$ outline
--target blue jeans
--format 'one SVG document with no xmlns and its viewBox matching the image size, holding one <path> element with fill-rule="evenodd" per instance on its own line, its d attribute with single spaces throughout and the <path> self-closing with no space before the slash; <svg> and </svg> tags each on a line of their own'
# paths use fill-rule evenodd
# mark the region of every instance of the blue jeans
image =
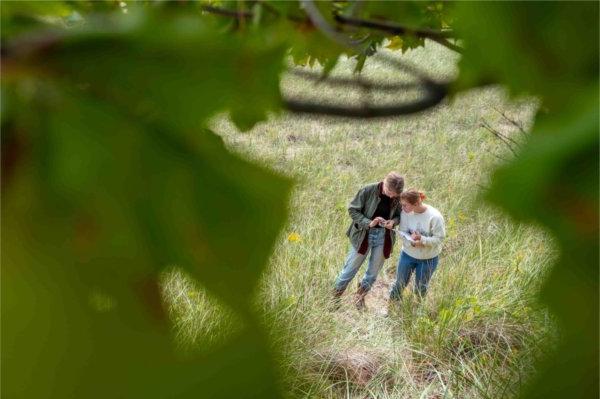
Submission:
<svg viewBox="0 0 600 399">
<path fill-rule="evenodd" d="M 354 277 L 363 263 L 370 250 L 370 255 L 367 269 L 360 285 L 364 290 L 368 291 L 374 283 L 381 268 L 385 260 L 383 250 L 385 232 L 385 228 L 373 228 L 368 230 L 368 249 L 366 254 L 359 254 L 356 249 L 352 246 L 346 259 L 343 269 L 337 278 L 335 284 L 335 289 L 339 291 L 344 291 Z"/>
<path fill-rule="evenodd" d="M 400 257 L 397 268 L 396 276 L 396 280 L 390 291 L 390 299 L 401 299 L 402 292 L 408 283 L 413 271 L 415 272 L 415 290 L 420 296 L 424 296 L 427 290 L 429 281 L 435 270 L 439 260 L 439 256 L 429 259 L 417 259 L 408 255 L 403 251 Z"/>
</svg>

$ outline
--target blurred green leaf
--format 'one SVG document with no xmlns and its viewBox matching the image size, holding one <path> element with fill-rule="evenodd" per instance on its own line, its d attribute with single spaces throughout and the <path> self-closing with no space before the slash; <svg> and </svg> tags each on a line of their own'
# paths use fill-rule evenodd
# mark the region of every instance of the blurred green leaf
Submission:
<svg viewBox="0 0 600 399">
<path fill-rule="evenodd" d="M 3 119 L 2 159 L 15 159 L 7 184 L 3 184 L 2 228 L 12 233 L 5 241 L 2 278 L 3 338 L 8 347 L 2 352 L 2 394 L 8 397 L 221 397 L 277 397 L 281 393 L 266 335 L 251 306 L 253 293 L 287 213 L 288 180 L 229 153 L 217 135 L 203 127 L 207 117 L 227 107 L 246 129 L 263 117 L 269 106 L 278 106 L 278 76 L 283 50 L 279 45 L 265 48 L 202 31 L 202 27 L 186 19 L 166 20 L 161 36 L 150 29 L 161 21 L 141 15 L 99 29 L 92 23 L 83 30 L 62 31 L 36 40 L 18 43 L 31 51 L 8 50 L 11 63 L 3 89 L 11 110 Z M 206 349 L 201 357 L 181 358 L 176 355 L 158 286 L 160 271 L 170 264 L 179 264 L 243 319 L 244 331 L 219 347 Z"/>
<path fill-rule="evenodd" d="M 599 33 L 597 17 L 598 4 L 594 2 L 554 3 L 539 2 L 521 3 L 504 2 L 462 3 L 456 4 L 456 31 L 464 40 L 464 54 L 459 64 L 460 72 L 457 90 L 493 82 L 502 82 L 515 94 L 523 93 L 541 96 L 546 106 L 555 111 L 578 95 L 579 90 L 588 88 L 591 81 L 596 81 L 599 65 L 596 51 Z"/>
<path fill-rule="evenodd" d="M 453 4 L 447 2 L 423 1 L 404 1 L 400 2 L 380 1 L 373 1 L 369 0 L 360 5 L 358 16 L 374 20 L 384 20 L 402 25 L 408 28 L 418 28 L 441 29 L 446 27 L 445 25 L 451 18 L 449 14 Z"/>
<path fill-rule="evenodd" d="M 18 177 L 3 201 L 3 228 L 11 232 L 3 264 L 2 295 L 5 322 L 1 331 L 8 348 L 3 352 L 3 393 L 11 397 L 107 397 L 119 392 L 125 397 L 239 397 L 275 396 L 278 390 L 268 349 L 249 307 L 252 291 L 269 254 L 270 245 L 285 217 L 286 181 L 229 154 L 212 132 L 198 132 L 199 138 L 193 145 L 183 146 L 176 134 L 170 135 L 117 120 L 107 107 L 78 98 L 66 99 L 43 111 L 47 118 L 40 122 L 34 142 L 17 172 Z M 158 290 L 158 275 L 169 260 L 185 266 L 212 292 L 242 314 L 251 331 L 243 331 L 243 342 L 217 349 L 207 358 L 185 360 L 176 358 Z M 237 384 L 228 384 L 232 374 L 241 376 Z"/>
<path fill-rule="evenodd" d="M 67 2 L 59 1 L 8 1 L 3 3 L 2 12 L 3 21 L 8 21 L 16 16 L 29 17 L 66 17 L 73 11 L 72 5 Z"/>
<path fill-rule="evenodd" d="M 532 132 L 532 138 L 515 161 L 495 173 L 488 197 L 491 201 L 502 206 L 518 219 L 541 224 L 548 229 L 557 237 L 561 251 L 561 255 L 544 286 L 542 294 L 543 299 L 557 315 L 562 338 L 558 348 L 540 365 L 540 373 L 523 396 L 529 398 L 562 398 L 567 396 L 575 398 L 594 397 L 598 391 L 598 239 L 598 188 L 599 107 L 597 90 L 580 97 L 577 102 L 565 105 L 561 113 L 554 115 L 540 115 Z"/>
<path fill-rule="evenodd" d="M 598 164 L 599 130 L 598 121 L 598 3 L 500 3 L 458 3 L 456 13 L 456 29 L 464 39 L 465 54 L 460 63 L 460 75 L 455 90 L 495 82 L 503 83 L 515 94 L 525 93 L 540 96 L 543 106 L 538 114 L 529 140 L 514 161 L 501 168 L 494 174 L 487 198 L 507 211 L 517 219 L 542 225 L 556 237 L 561 253 L 541 293 L 542 299 L 555 314 L 559 323 L 561 339 L 557 348 L 549 348 L 549 355 L 536 366 L 539 372 L 523 392 L 523 397 L 531 398 L 598 397 Z"/>
<path fill-rule="evenodd" d="M 250 303 L 275 238 L 285 220 L 289 181 L 228 152 L 217 134 L 206 129 L 207 118 L 226 110 L 240 130 L 248 130 L 280 106 L 279 77 L 286 48 L 296 63 L 311 66 L 318 61 L 328 74 L 341 54 L 357 57 L 358 71 L 386 34 L 360 28 L 351 31 L 351 38 L 365 40 L 351 51 L 328 39 L 309 20 L 298 2 L 270 2 L 249 7 L 244 2 L 213 2 L 227 10 L 254 12 L 252 17 L 206 15 L 195 2 L 100 2 L 7 2 L 2 7 L 3 70 L 2 95 L 2 217 L 4 256 L 2 278 L 3 395 L 10 397 L 278 397 L 281 393 L 267 336 Z M 506 209 L 517 219 L 544 225 L 557 237 L 562 252 L 542 295 L 559 319 L 562 340 L 558 349 L 538 367 L 541 373 L 525 393 L 527 397 L 598 397 L 598 3 L 567 3 L 316 2 L 324 18 L 333 25 L 333 12 L 400 24 L 408 28 L 446 29 L 451 25 L 466 46 L 455 91 L 489 83 L 505 83 L 513 92 L 540 95 L 544 104 L 529 141 L 515 161 L 497 171 L 487 198 Z M 158 275 L 169 263 L 182 266 L 243 321 L 244 330 L 219 347 L 206 348 L 201 357 L 181 358 L 175 355 L 158 288 Z M 407 32 L 396 45 L 404 51 L 423 45 L 425 40 Z"/>
<path fill-rule="evenodd" d="M 319 31 L 311 23 L 307 23 L 297 28 L 288 30 L 287 36 L 289 39 L 290 47 L 289 52 L 295 64 L 300 65 L 305 65 L 309 64 L 312 67 L 316 61 L 322 66 L 329 65 L 334 65 L 340 55 L 347 53 L 353 53 L 345 47 L 328 39 L 323 33 Z"/>
<path fill-rule="evenodd" d="M 52 51 L 43 53 L 45 68 L 50 68 L 54 76 L 75 85 L 86 87 L 88 92 L 130 109 L 140 118 L 177 124 L 183 130 L 197 128 L 202 125 L 207 117 L 221 110 L 230 109 L 234 120 L 243 131 L 251 128 L 257 121 L 264 120 L 268 111 L 278 109 L 280 100 L 278 84 L 278 77 L 281 70 L 284 48 L 279 41 L 268 45 L 259 40 L 245 40 L 220 34 L 202 24 L 201 20 L 186 17 L 160 19 L 152 14 L 147 15 L 141 14 L 115 17 L 109 25 L 103 20 L 95 24 L 93 19 L 81 29 L 60 32 L 54 39 Z M 157 35 L 154 31 L 156 25 L 161 25 L 161 34 Z"/>
</svg>

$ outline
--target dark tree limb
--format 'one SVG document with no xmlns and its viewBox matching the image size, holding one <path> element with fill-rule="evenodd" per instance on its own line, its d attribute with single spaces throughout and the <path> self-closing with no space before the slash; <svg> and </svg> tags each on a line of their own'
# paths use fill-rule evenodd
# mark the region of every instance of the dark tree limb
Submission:
<svg viewBox="0 0 600 399">
<path fill-rule="evenodd" d="M 455 44 L 451 43 L 448 39 L 442 38 L 429 38 L 429 39 L 438 43 L 449 49 L 455 51 L 456 53 L 463 54 L 465 50 L 461 47 Z"/>
<path fill-rule="evenodd" d="M 368 20 L 350 17 L 338 13 L 334 14 L 334 18 L 339 24 L 372 29 L 386 32 L 397 35 L 411 34 L 418 37 L 429 38 L 429 39 L 438 38 L 448 39 L 456 37 L 452 31 L 441 31 L 424 28 L 410 28 L 397 24 L 384 21 L 380 21 Z"/>
<path fill-rule="evenodd" d="M 463 54 L 463 48 L 447 40 L 455 37 L 452 31 L 440 31 L 422 28 L 408 28 L 404 26 L 389 22 L 360 19 L 346 16 L 337 13 L 334 14 L 334 18 L 339 24 L 348 26 L 359 27 L 381 31 L 396 35 L 403 35 L 410 34 L 420 38 L 426 38 L 435 41 L 444 46 L 454 51 Z"/>
<path fill-rule="evenodd" d="M 313 0 L 299 0 L 304 7 L 304 9 L 312 23 L 316 27 L 327 37 L 333 41 L 347 47 L 357 49 L 356 44 L 352 42 L 348 36 L 343 34 L 333 27 L 334 26 L 329 25 L 315 4 Z"/>
<path fill-rule="evenodd" d="M 423 28 L 409 28 L 395 23 L 362 19 L 343 15 L 336 13 L 333 18 L 341 25 L 370 29 L 385 32 L 396 35 L 400 35 L 411 34 L 420 38 L 426 38 L 436 42 L 458 53 L 463 54 L 463 48 L 447 40 L 455 37 L 454 33 L 450 31 L 441 31 Z M 305 10 L 309 16 L 311 21 L 318 27 L 328 36 L 338 42 L 351 47 L 360 42 L 354 42 L 342 35 L 332 27 L 322 21 L 313 10 L 314 6 L 310 0 L 304 0 Z M 227 17 L 232 17 L 240 19 L 252 19 L 253 13 L 249 11 L 234 11 L 208 5 L 202 5 L 201 9 L 206 12 Z M 265 2 L 259 2 L 264 8 L 272 14 L 277 16 L 284 17 L 289 20 L 298 23 L 305 23 L 308 19 L 293 15 L 283 15 L 277 10 Z"/>
<path fill-rule="evenodd" d="M 329 104 L 313 103 L 286 98 L 283 99 L 283 106 L 290 111 L 296 113 L 303 113 L 344 117 L 363 118 L 371 118 L 388 117 L 412 114 L 426 110 L 433 107 L 441 102 L 447 96 L 447 85 L 443 84 L 432 84 L 425 86 L 427 93 L 423 98 L 417 101 L 403 104 L 397 104 L 386 106 L 371 106 L 367 104 L 360 106 L 341 106 Z"/>
<path fill-rule="evenodd" d="M 283 103 L 285 108 L 292 112 L 316 114 L 345 117 L 372 118 L 403 115 L 416 113 L 432 107 L 440 103 L 447 94 L 447 85 L 434 82 L 430 79 L 418 68 L 398 60 L 391 60 L 394 66 L 407 72 L 421 80 L 418 84 L 420 89 L 424 90 L 426 94 L 419 100 L 413 102 L 396 104 L 387 106 L 370 106 L 371 89 L 364 82 L 356 81 L 356 87 L 363 89 L 363 98 L 360 106 L 344 106 L 322 103 L 312 103 L 294 99 L 284 98 Z M 322 32 L 325 36 L 342 45 L 360 51 L 350 38 L 339 31 L 328 23 L 312 0 L 301 0 L 305 11 L 313 25 Z"/>
</svg>

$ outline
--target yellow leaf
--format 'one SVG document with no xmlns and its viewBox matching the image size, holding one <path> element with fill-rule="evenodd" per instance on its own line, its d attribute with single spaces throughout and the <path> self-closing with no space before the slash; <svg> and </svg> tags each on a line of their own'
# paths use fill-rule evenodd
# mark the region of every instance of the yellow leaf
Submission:
<svg viewBox="0 0 600 399">
<path fill-rule="evenodd" d="M 390 43 L 385 47 L 392 50 L 396 50 L 401 49 L 403 45 L 403 41 L 401 37 L 399 36 L 394 36 L 390 41 Z"/>
</svg>

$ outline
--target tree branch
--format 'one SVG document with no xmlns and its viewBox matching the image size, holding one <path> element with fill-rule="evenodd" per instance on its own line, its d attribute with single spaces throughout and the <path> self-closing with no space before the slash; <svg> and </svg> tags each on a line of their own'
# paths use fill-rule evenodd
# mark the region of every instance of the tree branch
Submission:
<svg viewBox="0 0 600 399">
<path fill-rule="evenodd" d="M 326 20 L 312 0 L 300 0 L 309 18 L 315 27 L 321 31 L 325 36 L 338 43 L 344 46 L 356 49 L 356 45 L 352 42 L 348 36 L 342 34 L 332 26 L 328 24 Z"/>
<path fill-rule="evenodd" d="M 437 42 L 454 51 L 460 53 L 464 52 L 461 47 L 451 43 L 448 39 L 455 37 L 452 31 L 439 31 L 422 28 L 415 29 L 388 22 L 381 21 L 367 20 L 349 17 L 336 13 L 333 18 L 340 24 L 377 30 L 397 35 L 411 34 L 421 38 L 427 38 Z"/>
<path fill-rule="evenodd" d="M 411 34 L 421 38 L 426 38 L 436 42 L 458 53 L 462 54 L 464 50 L 459 46 L 450 42 L 448 39 L 455 38 L 454 32 L 448 31 L 439 31 L 422 28 L 414 29 L 390 22 L 367 20 L 346 16 L 336 13 L 333 18 L 341 25 L 366 28 L 399 35 Z M 311 22 L 332 39 L 341 44 L 352 47 L 365 40 L 357 41 L 353 41 L 342 35 L 332 27 L 327 24 L 314 5 L 311 0 L 303 0 L 305 10 Z M 251 11 L 240 12 L 207 5 L 202 5 L 200 10 L 210 13 L 222 16 L 247 19 L 252 18 L 253 14 Z M 259 0 L 259 4 L 272 14 L 278 16 L 282 16 L 291 21 L 298 23 L 302 23 L 308 21 L 304 18 L 293 15 L 283 15 L 277 10 L 267 3 Z"/>
<path fill-rule="evenodd" d="M 410 28 L 397 24 L 384 21 L 380 21 L 368 20 L 350 17 L 335 12 L 334 18 L 339 24 L 367 28 L 388 32 L 397 35 L 408 34 L 412 34 L 419 37 L 428 38 L 443 38 L 447 39 L 456 37 L 452 31 L 441 31 L 424 28 Z"/>
<path fill-rule="evenodd" d="M 461 47 L 452 43 L 447 39 L 443 38 L 429 38 L 429 39 L 438 43 L 447 48 L 456 52 L 456 53 L 463 54 L 465 50 Z"/>
<path fill-rule="evenodd" d="M 294 113 L 305 113 L 345 117 L 364 118 L 370 118 L 387 117 L 412 114 L 431 108 L 440 103 L 447 96 L 448 88 L 446 84 L 429 83 L 424 86 L 427 90 L 427 95 L 420 100 L 411 103 L 391 105 L 391 106 L 372 107 L 365 105 L 358 107 L 348 107 L 317 103 L 312 103 L 300 101 L 293 99 L 283 99 L 283 104 L 285 108 Z"/>
</svg>

